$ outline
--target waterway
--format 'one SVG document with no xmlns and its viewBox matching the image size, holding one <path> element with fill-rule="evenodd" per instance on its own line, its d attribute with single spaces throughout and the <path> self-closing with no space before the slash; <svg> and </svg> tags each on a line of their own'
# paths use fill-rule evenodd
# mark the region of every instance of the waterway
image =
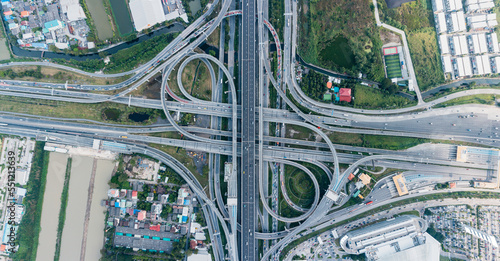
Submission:
<svg viewBox="0 0 500 261">
<path fill-rule="evenodd" d="M 62 235 L 61 245 L 60 260 L 80 260 L 83 234 L 84 228 L 85 213 L 87 204 L 89 184 L 92 172 L 93 162 L 93 158 L 75 155 L 72 160 L 71 176 L 69 184 L 69 190 L 65 223 Z"/>
<path fill-rule="evenodd" d="M 61 204 L 61 196 L 64 184 L 68 155 L 54 152 L 51 152 L 50 154 L 44 199 L 42 210 L 40 228 L 39 241 L 36 258 L 37 261 L 54 260 L 55 249 L 56 245 L 58 223 Z"/>
<path fill-rule="evenodd" d="M 109 0 L 115 21 L 118 27 L 121 36 L 131 33 L 134 29 L 131 18 L 128 6 L 128 1 L 122 0 Z"/>
<path fill-rule="evenodd" d="M 26 57 L 56 59 L 54 58 L 70 60 L 73 59 L 79 61 L 84 61 L 88 59 L 101 59 L 98 53 L 83 55 L 78 56 L 70 54 L 37 51 L 21 49 L 19 46 L 11 45 L 12 52 L 17 56 Z M 185 29 L 183 25 L 179 23 L 175 23 L 167 27 L 162 28 L 153 32 L 149 34 L 145 34 L 140 36 L 135 40 L 127 42 L 122 43 L 117 45 L 100 51 L 101 52 L 105 51 L 107 55 L 111 55 L 116 53 L 121 50 L 129 48 L 137 44 L 141 43 L 154 37 L 162 34 L 169 33 L 181 32 Z"/>
<path fill-rule="evenodd" d="M 88 234 L 86 244 L 85 260 L 92 261 L 98 260 L 102 257 L 100 251 L 103 247 L 104 241 L 105 217 L 106 207 L 101 206 L 101 200 L 107 199 L 107 192 L 109 188 L 108 182 L 110 181 L 115 164 L 113 161 L 107 160 L 97 160 L 97 166 L 94 187 L 92 200 L 90 214 L 90 219 L 88 229 Z"/>
</svg>

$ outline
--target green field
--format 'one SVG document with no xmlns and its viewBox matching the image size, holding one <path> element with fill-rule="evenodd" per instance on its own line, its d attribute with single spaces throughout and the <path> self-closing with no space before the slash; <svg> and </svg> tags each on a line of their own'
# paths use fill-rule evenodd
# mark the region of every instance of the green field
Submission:
<svg viewBox="0 0 500 261">
<path fill-rule="evenodd" d="M 354 107 L 358 108 L 369 109 L 382 109 L 407 107 L 411 105 L 415 105 L 416 101 L 410 100 L 401 96 L 391 95 L 386 94 L 379 89 L 376 89 L 369 87 L 357 84 L 353 90 L 354 102 Z"/>
<path fill-rule="evenodd" d="M 375 23 L 374 14 L 370 7 L 371 0 L 319 0 L 313 1 L 299 0 L 299 30 L 298 53 L 305 61 L 333 71 L 349 73 L 356 76 L 361 71 L 369 78 L 380 82 L 384 77 L 384 72 L 381 52 L 371 50 L 380 50 L 382 46 L 378 29 Z"/>
<path fill-rule="evenodd" d="M 354 54 L 349 44 L 347 39 L 341 36 L 337 36 L 334 40 L 329 43 L 320 53 L 321 60 L 326 61 L 331 61 L 335 64 L 343 68 L 352 69 L 355 64 L 355 59 Z"/>
<path fill-rule="evenodd" d="M 378 1 L 381 18 L 386 23 L 404 30 L 406 34 L 416 76 L 420 90 L 424 91 L 440 84 L 444 82 L 444 75 L 442 69 L 434 24 L 434 19 L 431 2 L 430 0 L 418 0 L 405 3 L 398 8 L 388 9 L 385 1 Z"/>
<path fill-rule="evenodd" d="M 387 73 L 387 78 L 391 79 L 394 78 L 399 78 L 402 76 L 400 63 L 399 56 L 398 54 L 394 55 L 390 55 L 384 56 L 385 60 L 386 67 Z"/>
<path fill-rule="evenodd" d="M 301 207 L 305 208 L 310 207 L 313 202 L 314 198 L 315 191 L 313 183 L 309 176 L 303 171 L 299 169 L 290 166 L 286 166 L 285 181 L 285 185 L 289 198 L 296 204 Z"/>
</svg>

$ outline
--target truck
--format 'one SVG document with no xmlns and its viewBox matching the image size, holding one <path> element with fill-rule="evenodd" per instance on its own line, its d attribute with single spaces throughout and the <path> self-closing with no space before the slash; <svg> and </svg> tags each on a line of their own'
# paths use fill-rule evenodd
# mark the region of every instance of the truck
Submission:
<svg viewBox="0 0 500 261">
<path fill-rule="evenodd" d="M 119 136 L 122 138 L 128 138 L 128 136 Z"/>
<path fill-rule="evenodd" d="M 287 21 L 287 26 L 290 27 L 290 18 L 288 18 Z"/>
</svg>

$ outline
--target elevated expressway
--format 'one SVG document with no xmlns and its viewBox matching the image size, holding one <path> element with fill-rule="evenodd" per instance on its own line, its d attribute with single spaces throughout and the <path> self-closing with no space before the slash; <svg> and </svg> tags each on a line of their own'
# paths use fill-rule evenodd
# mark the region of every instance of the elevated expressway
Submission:
<svg viewBox="0 0 500 261">
<path fill-rule="evenodd" d="M 229 260 L 257 260 L 255 239 L 271 239 L 284 238 L 266 252 L 261 259 L 265 260 L 277 253 L 301 231 L 326 221 L 330 217 L 327 213 L 333 205 L 333 201 L 327 197 L 320 198 L 322 193 L 312 172 L 296 161 L 311 163 L 321 168 L 330 181 L 329 191 L 340 193 L 346 182 L 347 175 L 351 169 L 368 161 L 376 161 L 378 166 L 424 169 L 432 168 L 436 171 L 446 172 L 452 169 L 461 175 L 484 177 L 489 170 L 489 166 L 457 162 L 442 159 L 426 158 L 407 152 L 393 152 L 334 145 L 325 131 L 332 131 L 445 139 L 455 139 L 499 145 L 493 137 L 497 123 L 492 124 L 488 131 L 492 135 L 476 137 L 470 132 L 458 131 L 450 135 L 420 131 L 408 132 L 405 126 L 397 126 L 401 122 L 408 121 L 408 117 L 415 121 L 448 116 L 453 113 L 464 113 L 473 110 L 480 114 L 486 107 L 478 106 L 459 107 L 462 112 L 451 112 L 458 107 L 423 112 L 419 114 L 407 114 L 413 110 L 422 109 L 454 98 L 479 93 L 500 93 L 498 90 L 475 90 L 452 94 L 436 100 L 431 104 L 420 104 L 411 108 L 378 111 L 362 110 L 319 103 L 308 98 L 301 91 L 292 75 L 296 33 L 296 3 L 285 0 L 285 17 L 292 15 L 292 25 L 286 23 L 284 34 L 285 41 L 283 55 L 276 32 L 270 23 L 262 18 L 262 2 L 243 4 L 242 11 L 227 12 L 230 1 L 224 2 L 217 18 L 200 27 L 203 19 L 199 19 L 149 63 L 133 71 L 136 75 L 123 83 L 107 86 L 53 84 L 0 80 L 0 95 L 4 95 L 85 103 L 93 103 L 109 101 L 137 106 L 164 110 L 170 124 L 161 126 L 133 127 L 87 124 L 57 119 L 34 119 L 1 113 L 0 118 L 0 132 L 33 137 L 51 137 L 62 143 L 77 145 L 89 145 L 94 138 L 127 144 L 127 152 L 141 153 L 157 158 L 180 174 L 200 198 L 211 236 L 215 241 L 213 250 L 217 260 L 225 259 L 219 228 L 220 224 L 226 237 Z M 263 165 L 269 162 L 289 165 L 301 169 L 308 174 L 314 183 L 315 194 L 314 205 L 297 218 L 286 218 L 275 213 L 267 204 L 262 181 L 256 186 L 257 176 L 252 176 L 256 159 L 259 165 L 256 169 L 259 180 L 263 180 Z M 233 167 L 229 187 L 228 212 L 220 202 L 220 194 L 215 193 L 218 204 L 206 195 L 192 173 L 172 157 L 149 147 L 149 143 L 181 147 L 215 154 L 232 156 Z M 239 48 L 243 51 L 241 71 L 241 91 L 245 93 L 242 106 L 238 105 L 237 91 L 232 75 L 221 61 L 208 55 L 193 53 L 194 48 L 209 36 L 226 16 L 243 15 L 243 29 L 240 33 L 249 46 Z M 213 87 L 219 83 L 209 62 L 216 64 L 228 80 L 231 98 L 230 104 L 196 99 L 185 90 L 179 77 L 178 85 L 183 97 L 179 97 L 170 90 L 167 79 L 179 62 L 178 77 L 188 61 L 199 59 L 208 65 Z M 231 118 L 231 131 L 177 126 L 170 113 L 176 111 Z M 272 122 L 305 127 L 327 143 L 313 142 L 263 135 L 264 122 Z M 296 229 L 283 232 L 269 233 L 258 233 L 256 227 L 258 205 L 254 196 L 258 196 L 268 214 L 280 221 L 289 222 L 304 221 Z M 163 72 L 161 101 L 124 97 L 157 72 Z M 270 30 L 278 47 L 278 72 L 276 80 L 272 75 L 267 61 L 263 60 L 264 50 L 255 38 L 262 39 L 264 25 Z M 263 108 L 263 83 L 264 70 L 281 98 L 294 112 L 284 110 Z M 175 131 L 183 134 L 188 140 L 169 139 L 142 135 L 149 132 Z M 70 91 L 61 89 L 102 90 L 120 89 L 126 86 L 130 87 L 116 95 L 107 95 Z M 281 86 L 282 77 L 293 98 L 303 106 L 321 115 L 305 114 L 287 97 Z M 357 154 L 337 153 L 335 149 L 362 151 L 384 154 L 366 157 Z M 342 174 L 339 170 L 338 163 L 354 164 Z M 292 147 L 263 145 L 265 141 L 292 145 Z M 208 138 L 201 134 L 227 137 L 232 140 Z M 333 172 L 321 162 L 333 162 Z M 242 120 L 241 128 L 242 134 L 238 133 L 238 119 Z M 255 123 L 258 119 L 259 128 L 256 139 Z M 174 103 L 166 100 L 167 95 L 175 99 Z M 240 196 L 238 196 L 238 175 L 240 179 Z M 237 239 L 237 230 L 241 230 L 241 239 Z M 239 146 L 238 138 L 243 139 L 243 146 Z M 466 173 L 463 168 L 475 168 Z M 295 148 L 299 145 L 313 148 Z M 129 72 L 112 76 L 125 76 Z M 238 165 L 238 156 L 243 160 Z M 260 149 L 255 150 L 256 143 Z"/>
</svg>

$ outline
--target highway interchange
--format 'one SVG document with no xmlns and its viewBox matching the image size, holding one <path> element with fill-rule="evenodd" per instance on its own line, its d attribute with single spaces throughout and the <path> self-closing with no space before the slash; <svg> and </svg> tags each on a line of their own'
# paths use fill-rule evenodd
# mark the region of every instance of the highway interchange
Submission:
<svg viewBox="0 0 500 261">
<path fill-rule="evenodd" d="M 111 85 L 73 85 L 0 79 L 0 95 L 80 103 L 115 102 L 132 106 L 164 110 L 169 123 L 146 126 L 129 126 L 103 123 L 80 119 L 68 119 L 1 112 L 0 117 L 0 133 L 33 137 L 42 140 L 77 146 L 91 146 L 94 138 L 123 144 L 127 147 L 119 152 L 144 154 L 158 159 L 181 175 L 198 196 L 205 214 L 216 260 L 263 260 L 276 259 L 287 244 L 303 235 L 332 224 L 332 220 L 362 212 L 372 208 L 345 208 L 334 211 L 346 201 L 336 202 L 325 193 L 344 194 L 348 175 L 360 166 L 370 165 L 453 177 L 462 180 L 489 180 L 497 175 L 498 164 L 456 162 L 451 156 L 456 146 L 445 144 L 437 146 L 428 144 L 402 151 L 395 151 L 334 144 L 330 138 L 338 132 L 461 141 L 484 146 L 499 147 L 500 110 L 496 107 L 483 105 L 464 105 L 442 108 L 435 107 L 452 99 L 477 94 L 500 94 L 499 89 L 478 89 L 454 93 L 427 103 L 420 99 L 417 106 L 391 110 L 365 110 L 314 101 L 304 94 L 296 81 L 294 73 L 297 35 L 297 1 L 285 0 L 283 39 L 283 49 L 278 45 L 278 67 L 275 76 L 271 70 L 268 55 L 268 32 L 279 43 L 278 35 L 269 21 L 266 0 L 237 2 L 216 0 L 210 8 L 152 60 L 131 71 L 110 75 L 83 72 L 76 69 L 47 62 L 26 62 L 5 64 L 0 67 L 35 65 L 51 66 L 94 77 L 117 77 L 130 76 L 126 81 Z M 303 213 L 297 217 L 283 217 L 277 211 L 279 202 L 273 198 L 270 205 L 268 198 L 276 196 L 285 165 L 302 169 L 314 183 L 315 197 L 311 208 L 304 209 L 292 203 L 292 207 Z M 192 173 L 172 156 L 150 146 L 151 143 L 178 147 L 209 153 L 209 182 L 208 195 Z M 212 85 L 212 102 L 194 98 L 184 87 L 180 76 L 188 61 L 201 60 L 208 67 Z M 219 50 L 224 50 L 223 22 L 229 23 L 230 33 L 229 59 L 226 66 L 223 53 L 218 58 L 193 52 L 219 25 L 221 29 Z M 129 94 L 138 88 L 159 72 L 162 76 L 161 100 L 133 97 Z M 171 114 L 179 112 L 211 116 L 210 128 L 178 125 Z M 226 155 L 232 164 L 232 174 L 228 181 L 229 192 L 226 199 L 220 191 L 221 155 Z M 289 137 L 284 134 L 291 126 L 299 126 L 310 131 L 318 139 L 311 141 Z M 330 181 L 327 191 L 321 189 L 312 171 L 301 164 L 305 162 L 317 166 Z M 234 76 L 234 31 L 239 30 L 239 71 Z M 184 139 L 164 138 L 145 135 L 162 132 L 177 132 L 183 135 Z M 376 206 L 396 201 L 389 194 L 378 193 Z M 271 108 L 269 104 L 269 88 L 273 88 L 278 92 L 277 107 Z M 276 225 L 278 221 L 289 223 L 301 222 L 294 228 L 279 232 Z M 177 69 L 178 91 L 170 88 L 168 78 Z M 120 90 L 117 94 L 109 95 L 90 91 Z M 304 112 L 292 102 L 292 98 L 303 107 L 314 113 Z M 270 123 L 276 123 L 275 136 L 269 133 Z M 221 8 L 213 20 L 206 19 L 216 10 L 216 6 Z M 228 119 L 228 129 L 221 129 L 222 118 Z M 264 248 L 259 250 L 257 240 L 265 240 Z M 268 184 L 269 169 L 272 174 L 272 185 Z M 341 171 L 339 164 L 348 164 L 348 168 Z M 222 102 L 223 94 L 228 96 L 227 103 Z M 270 220 L 273 224 L 270 232 L 268 225 Z M 291 203 L 284 190 L 283 196 Z M 225 85 L 228 91 L 222 92 Z"/>
</svg>

